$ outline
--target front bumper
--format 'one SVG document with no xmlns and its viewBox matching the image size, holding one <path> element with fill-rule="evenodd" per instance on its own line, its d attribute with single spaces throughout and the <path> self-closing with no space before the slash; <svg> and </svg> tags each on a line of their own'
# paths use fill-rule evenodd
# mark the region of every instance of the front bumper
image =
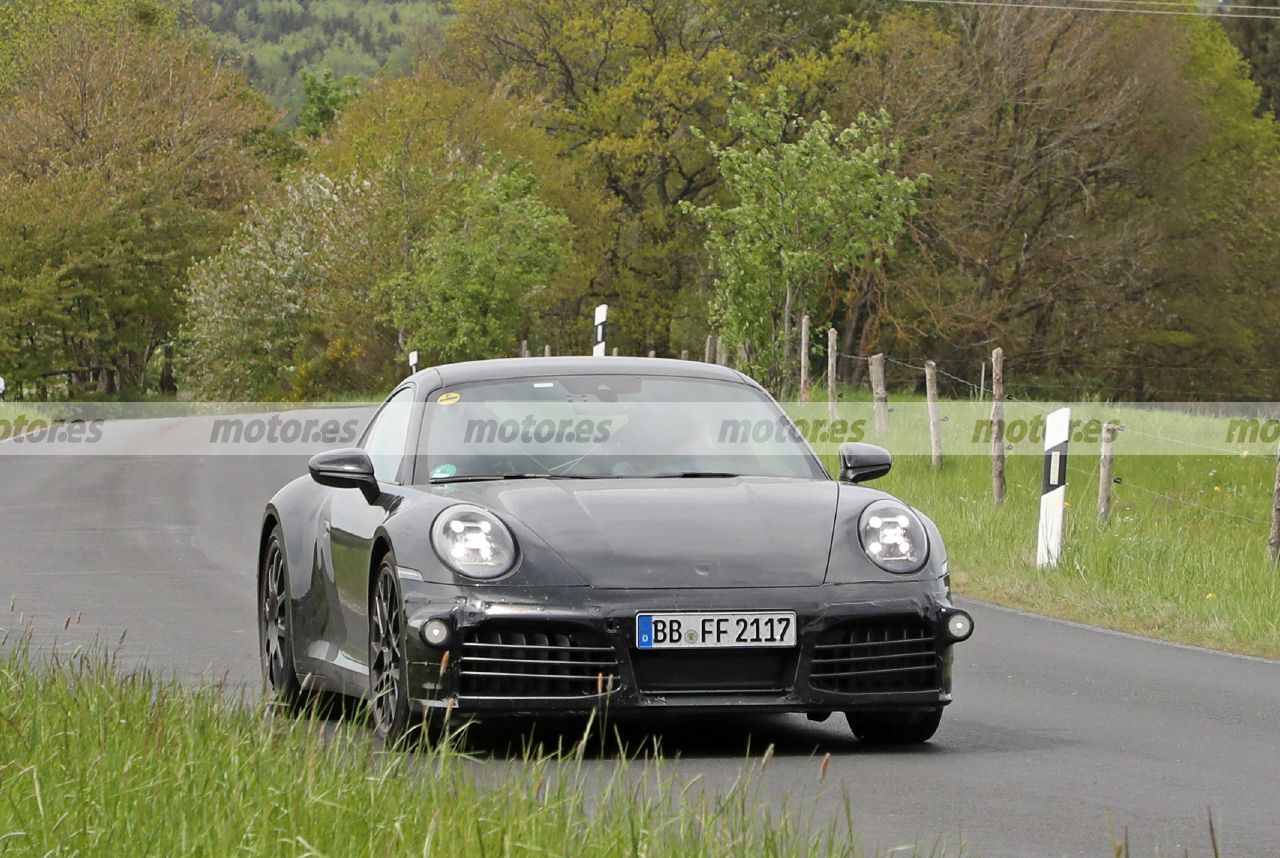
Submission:
<svg viewBox="0 0 1280 858">
<path fill-rule="evenodd" d="M 587 713 L 598 709 L 616 713 L 676 711 L 812 712 L 933 709 L 951 702 L 951 648 L 956 641 L 948 632 L 948 620 L 956 613 L 942 589 L 926 593 L 921 582 L 739 590 L 622 591 L 579 587 L 476 590 L 402 580 L 409 628 L 410 686 L 417 711 L 440 709 L 467 716 Z M 746 611 L 795 610 L 797 617 L 797 645 L 792 648 L 641 650 L 635 646 L 635 616 L 644 611 Z M 444 646 L 424 644 L 421 629 L 430 619 L 445 620 L 452 632 Z"/>
</svg>

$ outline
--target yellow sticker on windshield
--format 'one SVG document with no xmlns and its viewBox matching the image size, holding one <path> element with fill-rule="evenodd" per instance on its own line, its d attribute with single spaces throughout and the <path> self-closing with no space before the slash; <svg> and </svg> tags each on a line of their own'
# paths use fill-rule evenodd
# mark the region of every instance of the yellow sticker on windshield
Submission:
<svg viewBox="0 0 1280 858">
<path fill-rule="evenodd" d="M 457 403 L 462 398 L 458 392 L 448 392 L 441 395 L 438 400 L 438 404 L 443 405 L 447 405 Z"/>
</svg>

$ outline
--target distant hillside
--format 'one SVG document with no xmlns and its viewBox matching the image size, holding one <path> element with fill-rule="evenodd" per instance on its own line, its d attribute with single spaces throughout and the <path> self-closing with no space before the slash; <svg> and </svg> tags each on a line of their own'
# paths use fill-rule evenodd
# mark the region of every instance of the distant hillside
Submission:
<svg viewBox="0 0 1280 858">
<path fill-rule="evenodd" d="M 295 114 L 301 102 L 300 74 L 304 70 L 319 72 L 330 68 L 336 76 L 371 76 L 384 66 L 401 69 L 407 64 L 414 42 L 441 19 L 443 4 L 418 0 L 193 0 L 195 15 L 211 28 L 225 46 L 239 57 L 254 84 L 273 98 L 277 104 Z"/>
</svg>

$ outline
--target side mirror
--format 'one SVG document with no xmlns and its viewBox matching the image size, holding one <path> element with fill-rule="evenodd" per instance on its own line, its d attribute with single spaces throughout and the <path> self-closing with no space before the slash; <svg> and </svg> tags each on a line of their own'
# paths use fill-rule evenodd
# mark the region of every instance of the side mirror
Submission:
<svg viewBox="0 0 1280 858">
<path fill-rule="evenodd" d="M 360 489 L 369 503 L 374 503 L 381 495 L 381 490 L 377 481 L 371 459 L 364 450 L 357 448 L 347 448 L 318 454 L 309 460 L 309 469 L 312 479 L 321 485 L 337 488 L 355 488 Z"/>
<path fill-rule="evenodd" d="M 892 466 L 892 454 L 882 447 L 865 443 L 846 442 L 839 446 L 839 455 L 841 468 L 839 478 L 840 482 L 860 483 L 881 477 L 889 473 Z"/>
</svg>

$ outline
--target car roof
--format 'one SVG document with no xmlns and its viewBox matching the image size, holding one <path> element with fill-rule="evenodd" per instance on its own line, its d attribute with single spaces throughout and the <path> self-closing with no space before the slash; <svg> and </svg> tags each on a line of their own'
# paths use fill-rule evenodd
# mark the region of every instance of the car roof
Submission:
<svg viewBox="0 0 1280 858">
<path fill-rule="evenodd" d="M 533 377 L 576 375 L 633 375 L 695 378 L 733 382 L 758 387 L 757 383 L 735 370 L 719 365 L 687 360 L 629 357 L 564 356 L 497 359 L 452 363 L 425 369 L 411 378 L 431 386 L 437 384 L 449 386 L 471 382 Z"/>
</svg>

